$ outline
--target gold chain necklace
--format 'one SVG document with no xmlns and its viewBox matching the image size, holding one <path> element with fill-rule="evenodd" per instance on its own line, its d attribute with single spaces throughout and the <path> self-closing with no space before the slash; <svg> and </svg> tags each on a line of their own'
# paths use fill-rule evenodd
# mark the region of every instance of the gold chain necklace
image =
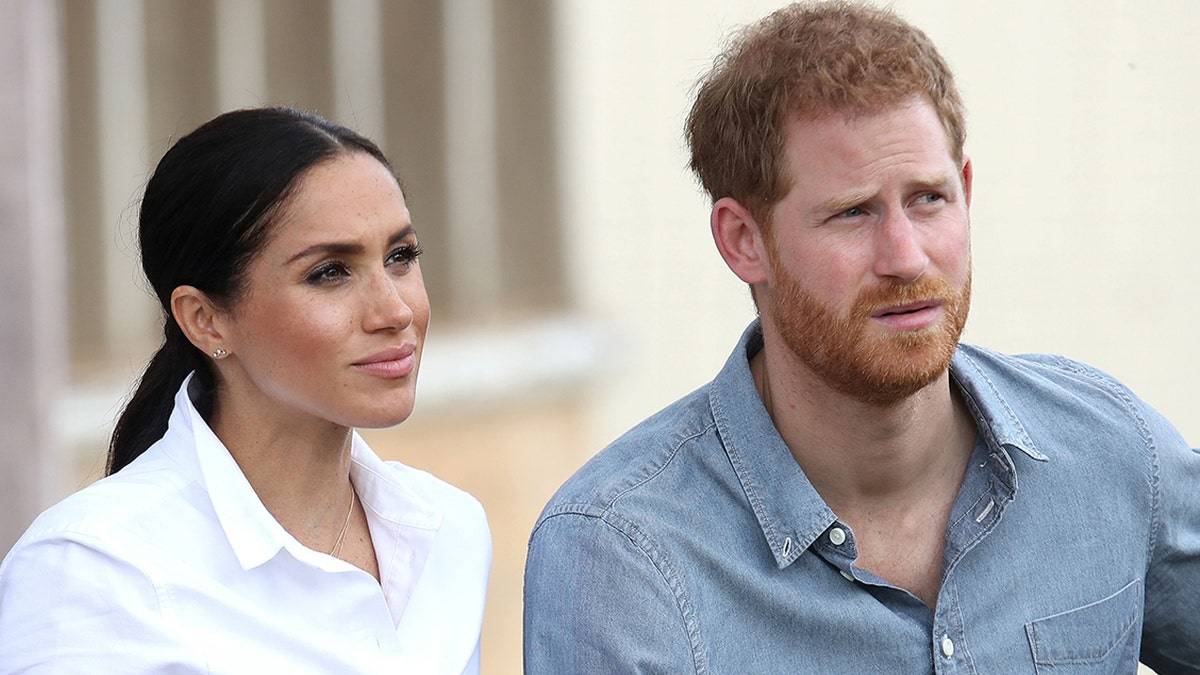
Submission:
<svg viewBox="0 0 1200 675">
<path fill-rule="evenodd" d="M 344 522 L 333 548 L 330 553 L 330 556 L 337 557 L 347 533 L 350 520 L 354 510 L 356 499 L 356 492 L 351 484 L 351 498 L 350 507 L 348 511 Z"/>
</svg>

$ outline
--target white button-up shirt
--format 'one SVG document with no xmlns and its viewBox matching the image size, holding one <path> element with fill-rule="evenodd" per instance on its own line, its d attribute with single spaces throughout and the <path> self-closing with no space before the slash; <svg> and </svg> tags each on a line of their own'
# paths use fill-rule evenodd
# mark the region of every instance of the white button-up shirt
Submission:
<svg viewBox="0 0 1200 675">
<path fill-rule="evenodd" d="M 233 459 L 192 405 L 183 384 L 165 436 L 127 468 L 82 490 L 40 515 L 0 565 L 0 672 L 91 673 L 479 673 L 479 640 L 491 553 L 490 535 L 481 505 L 469 495 L 421 471 L 379 459 L 356 433 L 353 440 L 351 477 L 369 522 L 382 582 L 344 561 L 302 546 L 268 513 Z"/>
</svg>

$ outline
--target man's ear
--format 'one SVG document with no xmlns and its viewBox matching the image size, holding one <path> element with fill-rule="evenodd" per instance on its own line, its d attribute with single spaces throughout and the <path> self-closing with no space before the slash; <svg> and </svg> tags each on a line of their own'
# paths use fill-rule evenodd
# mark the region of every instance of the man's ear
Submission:
<svg viewBox="0 0 1200 675">
<path fill-rule="evenodd" d="M 973 169 L 971 163 L 970 158 L 964 156 L 962 171 L 961 170 L 965 202 L 968 207 L 970 206 L 972 193 L 972 189 Z"/>
<path fill-rule="evenodd" d="M 718 250 L 728 266 L 738 278 L 752 286 L 766 281 L 769 276 L 763 230 L 745 207 L 733 198 L 726 197 L 718 200 L 713 204 L 710 219 L 712 234 Z"/>
<path fill-rule="evenodd" d="M 171 295 L 171 307 L 172 315 L 186 337 L 197 348 L 208 355 L 221 354 L 217 358 L 232 352 L 233 348 L 223 330 L 223 312 L 210 300 L 206 294 L 193 286 L 183 285 L 174 289 Z"/>
</svg>

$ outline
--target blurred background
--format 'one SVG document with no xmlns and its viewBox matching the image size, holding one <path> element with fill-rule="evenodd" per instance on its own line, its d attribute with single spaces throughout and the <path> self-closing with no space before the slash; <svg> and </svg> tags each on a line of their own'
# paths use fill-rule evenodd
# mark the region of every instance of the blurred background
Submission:
<svg viewBox="0 0 1200 675">
<path fill-rule="evenodd" d="M 6 551 L 40 510 L 101 475 L 110 426 L 159 338 L 161 321 L 138 269 L 135 232 L 139 193 L 152 168 L 171 141 L 224 109 L 280 103 L 317 111 L 379 140 L 400 171 L 424 249 L 422 267 L 434 308 L 415 415 L 396 429 L 364 432 L 380 454 L 430 471 L 478 496 L 488 512 L 496 545 L 484 639 L 484 673 L 520 673 L 521 579 L 526 539 L 541 506 L 572 471 L 620 432 L 714 376 L 754 312 L 747 291 L 724 266 L 708 236 L 708 204 L 687 171 L 681 131 L 692 87 L 730 31 L 782 4 L 752 0 L 0 0 L 0 422 L 0 551 Z M 1175 422 L 1191 443 L 1200 442 L 1200 360 L 1192 350 L 1200 309 L 1193 283 L 1200 232 L 1195 224 L 1200 93 L 1193 36 L 1200 27 L 1200 4 L 1178 0 L 1011 0 L 998 4 L 899 0 L 892 6 L 930 34 L 957 73 L 970 115 L 967 148 L 976 170 L 973 204 L 974 306 L 965 339 L 1005 351 L 1061 352 L 1112 372 Z"/>
</svg>

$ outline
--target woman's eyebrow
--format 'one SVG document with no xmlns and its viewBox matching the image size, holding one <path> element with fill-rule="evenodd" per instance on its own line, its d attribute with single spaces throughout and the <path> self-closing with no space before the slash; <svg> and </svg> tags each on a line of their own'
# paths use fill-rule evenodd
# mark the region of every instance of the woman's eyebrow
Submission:
<svg viewBox="0 0 1200 675">
<path fill-rule="evenodd" d="M 358 255 L 364 252 L 365 248 L 360 242 L 338 242 L 323 242 L 307 247 L 289 258 L 287 264 L 309 257 L 323 255 Z M 389 238 L 387 243 L 389 247 L 415 233 L 415 228 L 410 224 L 392 234 Z"/>
</svg>

